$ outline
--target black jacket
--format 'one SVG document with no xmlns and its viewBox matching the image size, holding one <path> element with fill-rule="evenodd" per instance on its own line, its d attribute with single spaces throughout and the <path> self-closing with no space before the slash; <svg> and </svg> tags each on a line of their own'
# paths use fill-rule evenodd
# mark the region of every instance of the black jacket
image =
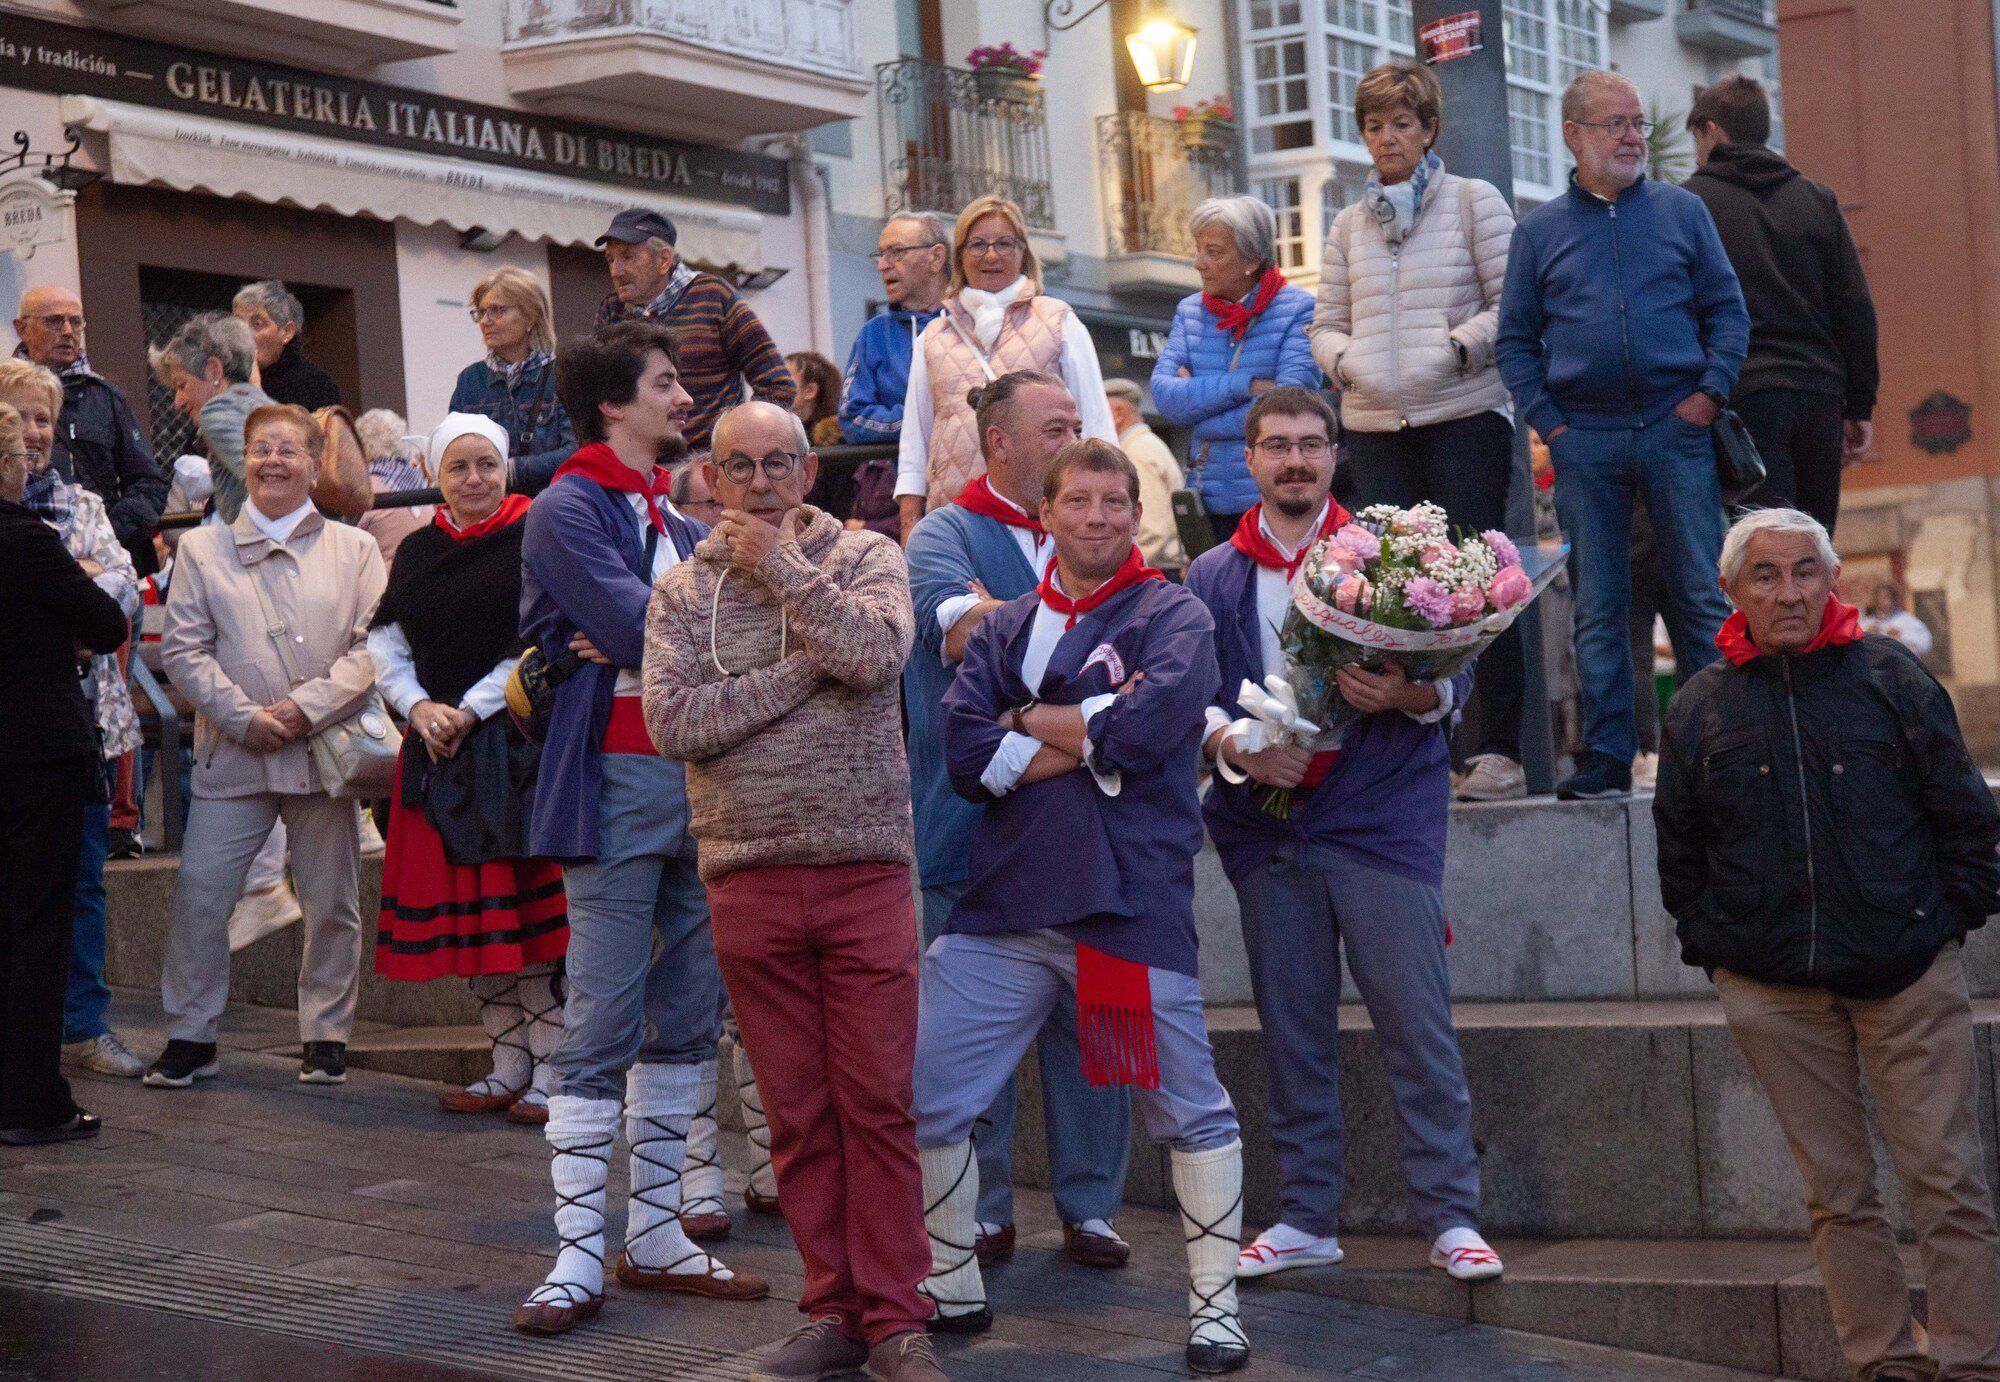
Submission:
<svg viewBox="0 0 2000 1382">
<path fill-rule="evenodd" d="M 1847 419 L 1866 419 L 1872 414 L 1879 382 L 1876 315 L 1858 254 L 1833 190 L 1802 175 L 1774 151 L 1758 145 L 1722 144 L 1684 185 L 1706 203 L 1740 283 L 1752 323 L 1750 349 L 1733 392 L 1735 398 L 1774 388 L 1795 389 L 1839 398 Z"/>
<path fill-rule="evenodd" d="M 0 765 L 32 764 L 99 753 L 99 738 L 81 686 L 76 645 L 80 643 L 94 653 L 110 653 L 125 641 L 130 629 L 118 603 L 85 574 L 52 527 L 24 506 L 0 499 L 0 663 Z"/>
<path fill-rule="evenodd" d="M 287 343 L 272 365 L 260 371 L 261 388 L 275 403 L 299 405 L 311 411 L 341 404 L 342 398 L 338 386 L 326 372 L 304 356 L 297 340 Z"/>
<path fill-rule="evenodd" d="M 2000 910 L 2000 812 L 1965 747 L 1949 696 L 1904 646 L 1884 636 L 1869 637 L 1793 657 L 1759 656 L 1741 668 L 1720 660 L 1692 677 L 1667 708 L 1654 809 L 1662 896 L 1677 921 L 1684 962 L 1771 983 L 1820 988 L 1857 999 L 1887 998 L 1921 977 L 1940 949 Z"/>
<path fill-rule="evenodd" d="M 81 484 L 103 498 L 115 534 L 132 556 L 141 576 L 158 569 L 151 539 L 167 500 L 168 483 L 158 468 L 149 441 L 122 390 L 105 378 L 87 371 L 76 371 L 63 379 L 64 405 L 58 420 L 54 463 L 65 478 Z"/>
</svg>

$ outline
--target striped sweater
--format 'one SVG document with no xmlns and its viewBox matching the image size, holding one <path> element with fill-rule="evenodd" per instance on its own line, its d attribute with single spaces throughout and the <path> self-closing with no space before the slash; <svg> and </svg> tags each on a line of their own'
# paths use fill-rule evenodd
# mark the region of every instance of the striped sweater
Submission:
<svg viewBox="0 0 2000 1382">
<path fill-rule="evenodd" d="M 752 396 L 790 408 L 796 391 L 783 357 L 752 308 L 724 281 L 706 273 L 696 273 L 684 292 L 663 312 L 627 306 L 613 293 L 601 302 L 594 325 L 599 329 L 622 320 L 651 316 L 674 331 L 680 346 L 679 369 L 682 383 L 694 401 L 684 433 L 692 451 L 707 450 L 715 421 L 725 409 L 743 400 L 746 383 Z"/>
</svg>

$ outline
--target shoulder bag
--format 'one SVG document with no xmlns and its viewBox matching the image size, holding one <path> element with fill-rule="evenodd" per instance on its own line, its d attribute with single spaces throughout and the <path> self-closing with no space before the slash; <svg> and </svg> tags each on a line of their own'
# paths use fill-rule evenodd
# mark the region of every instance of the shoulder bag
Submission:
<svg viewBox="0 0 2000 1382">
<path fill-rule="evenodd" d="M 396 767 L 402 748 L 402 735 L 394 726 L 379 690 L 371 686 L 361 707 L 350 716 L 311 731 L 306 743 L 326 795 L 338 799 L 376 800 L 390 796 Z M 306 681 L 293 657 L 288 629 L 277 613 L 260 565 L 253 580 L 267 627 L 290 685 L 295 688 Z"/>
<path fill-rule="evenodd" d="M 1767 477 L 1767 470 L 1752 436 L 1734 408 L 1723 406 L 1711 426 L 1719 486 L 1725 501 L 1733 504 L 1762 485 Z"/>
</svg>

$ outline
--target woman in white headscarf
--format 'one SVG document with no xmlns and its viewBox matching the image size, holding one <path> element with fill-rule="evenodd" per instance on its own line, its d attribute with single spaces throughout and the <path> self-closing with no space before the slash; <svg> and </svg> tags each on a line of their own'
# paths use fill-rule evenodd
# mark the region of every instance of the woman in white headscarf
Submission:
<svg viewBox="0 0 2000 1382">
<path fill-rule="evenodd" d="M 560 869 L 553 861 L 525 858 L 524 803 L 532 793 L 537 754 L 505 716 L 504 684 L 521 651 L 518 629 L 525 496 L 508 494 L 508 438 L 503 428 L 484 416 L 452 412 L 428 437 L 425 460 L 444 497 L 432 523 L 404 538 L 367 642 L 382 694 L 409 723 L 388 829 L 375 969 L 393 980 L 464 976 L 481 1004 L 481 1020 L 493 1045 L 493 1072 L 466 1088 L 441 1091 L 440 1104 L 454 1112 L 506 1114 L 517 1122 L 543 1123 L 555 1078 L 547 1063 L 561 1034 L 560 963 L 567 947 L 566 908 Z"/>
</svg>

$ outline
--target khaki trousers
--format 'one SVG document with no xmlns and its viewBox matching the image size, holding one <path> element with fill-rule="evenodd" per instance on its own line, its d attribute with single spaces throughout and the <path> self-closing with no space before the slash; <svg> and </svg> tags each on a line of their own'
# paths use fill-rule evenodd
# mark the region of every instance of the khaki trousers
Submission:
<svg viewBox="0 0 2000 1382">
<path fill-rule="evenodd" d="M 250 868 L 280 819 L 289 834 L 292 872 L 304 917 L 298 1004 L 301 1041 L 347 1041 L 356 1005 L 363 938 L 358 903 L 359 863 L 358 821 L 354 802 L 324 796 L 265 793 L 243 797 L 193 798 L 185 831 L 162 977 L 163 1004 L 174 1039 L 213 1044 L 227 1000 L 230 974 L 229 920 Z"/>
<path fill-rule="evenodd" d="M 1959 945 L 1949 944 L 1919 981 L 1890 998 L 1868 1001 L 1841 998 L 1824 990 L 1767 985 L 1718 969 L 1714 978 L 1730 1029 L 1773 1106 L 1805 1183 L 1814 1251 L 1843 1353 L 1860 1378 L 2000 1379 L 2000 1240 L 1987 1187 L 1977 1117 L 1976 1069 L 1968 995 Z M 1882 1134 L 1915 1222 L 1928 1296 L 1929 1355 L 1915 1343 L 1907 1280 L 1879 1194 L 1860 1088 L 1864 1073 Z"/>
</svg>

